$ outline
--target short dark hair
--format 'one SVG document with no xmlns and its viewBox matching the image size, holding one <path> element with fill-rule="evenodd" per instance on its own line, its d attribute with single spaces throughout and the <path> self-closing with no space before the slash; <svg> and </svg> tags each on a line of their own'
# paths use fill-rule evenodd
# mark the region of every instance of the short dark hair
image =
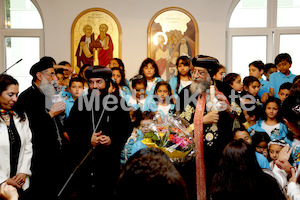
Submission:
<svg viewBox="0 0 300 200">
<path fill-rule="evenodd" d="M 249 67 L 252 65 L 257 68 L 260 70 L 258 71 L 264 70 L 264 66 L 265 66 L 263 62 L 261 60 L 257 60 L 252 62 L 249 64 Z"/>
<path fill-rule="evenodd" d="M 267 145 L 270 141 L 271 141 L 269 135 L 265 132 L 255 132 L 255 133 L 252 137 L 252 145 L 255 147 L 261 142 L 265 141 Z"/>
<path fill-rule="evenodd" d="M 278 65 L 280 62 L 285 61 L 286 61 L 291 64 L 292 63 L 292 59 L 290 55 L 287 53 L 280 53 L 282 54 L 278 54 L 275 59 L 275 65 Z"/>
<path fill-rule="evenodd" d="M 244 126 L 240 126 L 242 127 L 236 128 L 233 130 L 234 135 L 235 135 L 237 131 L 245 131 L 250 135 L 246 128 Z"/>
<path fill-rule="evenodd" d="M 82 78 L 76 77 L 72 78 L 71 78 L 69 82 L 69 87 L 71 87 L 72 83 L 75 82 L 81 82 L 83 85 L 84 87 L 84 80 L 83 82 Z"/>
<path fill-rule="evenodd" d="M 273 63 L 266 63 L 264 66 L 264 72 L 268 72 L 271 68 L 276 68 L 277 70 L 277 66 Z"/>
<path fill-rule="evenodd" d="M 285 89 L 290 90 L 293 84 L 289 82 L 284 82 L 286 83 L 281 84 L 279 90 L 279 91 Z"/>
<path fill-rule="evenodd" d="M 63 70 L 64 69 L 58 68 L 60 69 L 55 69 L 55 74 L 60 74 L 64 75 Z"/>
</svg>

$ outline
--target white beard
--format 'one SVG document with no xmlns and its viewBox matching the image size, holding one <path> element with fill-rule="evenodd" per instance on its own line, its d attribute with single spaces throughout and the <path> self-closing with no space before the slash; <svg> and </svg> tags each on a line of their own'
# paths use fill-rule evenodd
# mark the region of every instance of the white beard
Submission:
<svg viewBox="0 0 300 200">
<path fill-rule="evenodd" d="M 211 80 L 210 76 L 207 76 L 206 80 L 204 81 L 199 82 L 195 82 L 195 80 L 191 83 L 190 88 L 190 92 L 193 94 L 197 92 L 199 94 L 204 94 L 202 93 L 206 92 L 207 88 L 208 90 L 211 84 Z"/>
<path fill-rule="evenodd" d="M 44 95 L 49 97 L 52 98 L 56 93 L 54 86 L 45 78 L 44 78 L 41 80 L 40 89 Z"/>
</svg>

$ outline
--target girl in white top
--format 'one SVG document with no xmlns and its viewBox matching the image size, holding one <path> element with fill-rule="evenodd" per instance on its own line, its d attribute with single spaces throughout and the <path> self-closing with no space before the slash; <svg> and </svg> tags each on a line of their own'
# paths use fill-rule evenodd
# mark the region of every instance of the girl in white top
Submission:
<svg viewBox="0 0 300 200">
<path fill-rule="evenodd" d="M 161 117 L 162 120 L 164 120 L 165 116 L 172 114 L 174 110 L 175 106 L 173 102 L 173 98 L 171 95 L 171 88 L 169 84 L 165 81 L 158 82 L 155 88 L 155 92 L 154 99 L 155 99 L 157 104 L 157 108 L 158 112 Z"/>
<path fill-rule="evenodd" d="M 186 56 L 181 56 L 177 59 L 176 63 L 178 74 L 178 75 L 171 78 L 169 82 L 170 85 L 172 90 L 172 94 L 177 98 L 178 95 L 183 88 L 191 84 L 192 82 L 191 74 L 190 61 L 188 57 Z"/>
</svg>

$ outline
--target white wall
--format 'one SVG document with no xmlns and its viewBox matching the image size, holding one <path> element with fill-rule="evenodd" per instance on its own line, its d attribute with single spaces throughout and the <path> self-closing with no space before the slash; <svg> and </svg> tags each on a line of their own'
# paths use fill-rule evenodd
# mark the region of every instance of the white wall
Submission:
<svg viewBox="0 0 300 200">
<path fill-rule="evenodd" d="M 129 78 L 136 74 L 141 63 L 147 56 L 147 27 L 152 17 L 159 11 L 168 7 L 179 7 L 184 9 L 191 13 L 198 23 L 199 33 L 199 54 L 204 54 L 213 56 L 219 59 L 222 64 L 225 64 L 226 48 L 226 21 L 230 5 L 233 0 L 140 0 L 35 0 L 37 3 L 41 12 L 44 24 L 45 36 L 45 55 L 52 56 L 58 62 L 64 60 L 71 61 L 71 27 L 74 20 L 78 14 L 87 9 L 96 7 L 106 9 L 115 15 L 121 24 L 122 34 L 122 59 L 126 68 L 126 77 Z"/>
</svg>

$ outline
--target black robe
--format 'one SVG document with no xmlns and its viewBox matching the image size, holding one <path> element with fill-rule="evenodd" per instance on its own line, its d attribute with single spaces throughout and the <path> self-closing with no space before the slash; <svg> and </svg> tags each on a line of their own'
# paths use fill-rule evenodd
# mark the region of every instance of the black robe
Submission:
<svg viewBox="0 0 300 200">
<path fill-rule="evenodd" d="M 46 99 L 44 94 L 43 94 L 34 83 L 33 85 L 20 94 L 19 98 L 16 104 L 17 109 L 20 110 L 25 111 L 28 117 L 29 123 L 33 136 L 32 140 L 33 146 L 32 173 L 31 184 L 28 192 L 29 192 L 30 199 L 39 199 L 43 196 L 43 199 L 56 199 L 62 181 L 61 177 L 65 170 L 63 162 L 63 147 L 65 142 L 62 133 L 62 125 L 58 117 L 51 118 L 45 104 Z"/>
<path fill-rule="evenodd" d="M 218 131 L 214 133 L 208 131 L 211 125 L 204 125 L 203 130 L 203 140 L 204 150 L 205 168 L 206 178 L 207 196 L 208 198 L 209 190 L 211 185 L 212 179 L 216 171 L 220 157 L 225 146 L 233 139 L 232 126 L 232 121 L 229 114 L 224 111 L 219 113 L 219 120 L 217 124 L 218 128 Z M 198 95 L 194 95 L 194 97 L 190 98 L 192 95 L 190 91 L 190 85 L 181 90 L 179 97 L 179 105 L 178 110 L 181 114 L 180 116 L 184 118 L 192 124 L 194 121 L 194 116 L 196 108 L 197 103 Z M 191 159 L 190 161 L 181 165 L 175 165 L 185 180 L 187 188 L 189 195 L 189 199 L 192 200 L 196 199 L 196 176 L 195 159 Z M 189 99 L 194 101 L 187 102 L 188 97 Z M 205 110 L 204 115 L 208 114 Z"/>
<path fill-rule="evenodd" d="M 81 199 L 96 198 L 111 199 L 113 194 L 113 190 L 120 172 L 120 155 L 124 145 L 132 130 L 132 127 L 129 112 L 122 109 L 120 105 L 120 98 L 117 104 L 107 106 L 111 108 L 116 105 L 116 110 L 112 111 L 105 110 L 101 120 L 95 132 L 102 131 L 102 135 L 110 136 L 111 144 L 107 146 L 100 145 L 95 148 L 76 173 L 73 184 L 77 191 L 77 196 Z M 97 126 L 105 104 L 103 99 L 105 95 L 101 95 L 99 100 L 95 99 L 93 103 L 89 105 L 84 103 L 79 99 L 76 100 L 66 123 L 66 129 L 71 141 L 72 151 L 72 164 L 74 169 L 80 162 L 91 148 L 91 139 L 93 132 L 92 114 L 94 113 L 94 125 Z M 91 94 L 81 98 L 87 98 L 91 103 Z M 96 110 L 98 105 L 99 110 Z"/>
</svg>

